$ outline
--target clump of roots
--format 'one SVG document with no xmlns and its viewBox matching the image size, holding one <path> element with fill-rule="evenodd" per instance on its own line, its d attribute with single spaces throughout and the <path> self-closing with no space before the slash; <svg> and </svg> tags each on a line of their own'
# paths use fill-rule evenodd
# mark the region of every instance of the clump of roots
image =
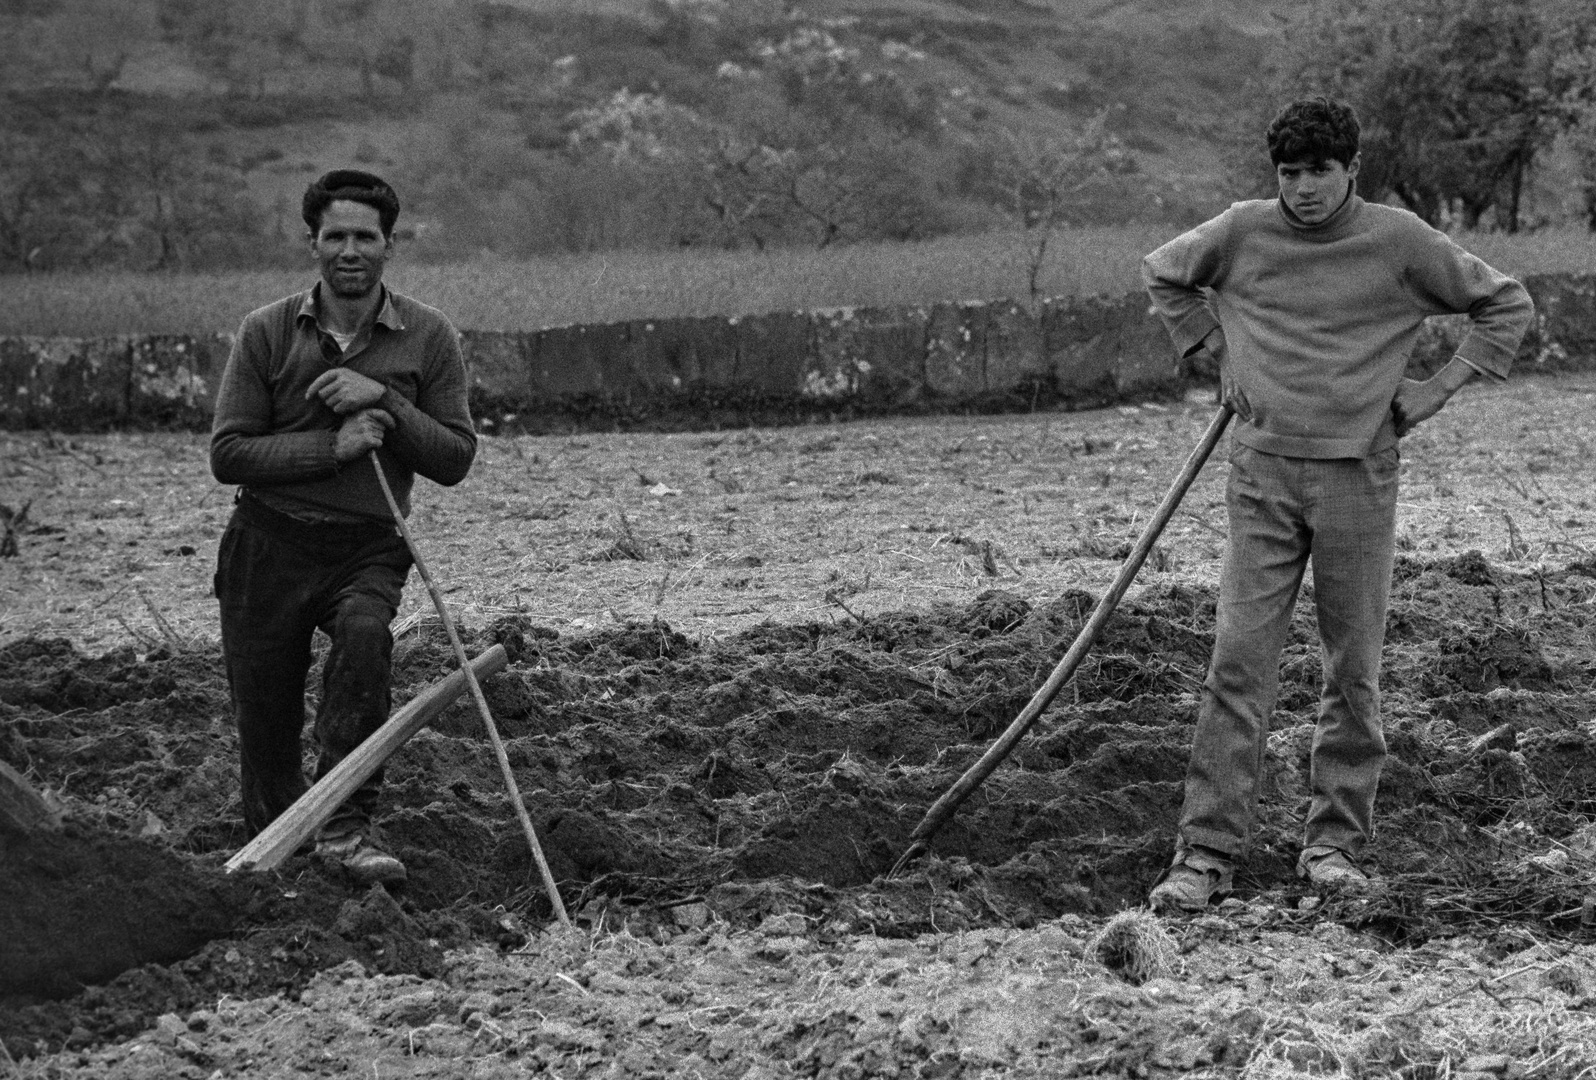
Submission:
<svg viewBox="0 0 1596 1080">
<path fill-rule="evenodd" d="M 1090 943 L 1090 953 L 1106 967 L 1134 985 L 1140 985 L 1152 979 L 1172 975 L 1175 970 L 1178 950 L 1174 940 L 1155 915 L 1145 909 L 1130 909 L 1121 912 L 1109 920 Z"/>
</svg>

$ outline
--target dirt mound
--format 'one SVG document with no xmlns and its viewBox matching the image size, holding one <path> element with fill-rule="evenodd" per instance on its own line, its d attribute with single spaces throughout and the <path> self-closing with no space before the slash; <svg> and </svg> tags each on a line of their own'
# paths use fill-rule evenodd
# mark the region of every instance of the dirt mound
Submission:
<svg viewBox="0 0 1596 1080">
<path fill-rule="evenodd" d="M 466 634 L 470 651 L 503 641 L 513 662 L 485 687 L 566 905 L 582 920 L 646 933 L 700 902 L 734 926 L 797 910 L 834 933 L 868 931 L 887 937 L 982 926 L 1025 926 L 1069 912 L 1104 914 L 1137 902 L 1169 854 L 1198 692 L 1207 664 L 1215 600 L 1206 588 L 1163 584 L 1122 605 L 1089 659 L 1031 735 L 934 840 L 933 855 L 899 880 L 883 878 L 923 813 L 1016 714 L 1073 639 L 1094 599 L 1077 591 L 1041 603 L 994 591 L 970 602 L 825 624 L 763 625 L 729 638 L 693 642 L 659 621 L 566 636 L 517 617 Z M 14 887 L 40 897 L 37 911 L 0 903 L 0 938 L 53 942 L 63 927 L 102 919 L 108 883 L 74 898 L 63 880 L 147 880 L 150 891 L 121 890 L 130 925 L 184 924 L 190 935 L 107 955 L 103 967 L 33 968 L 0 1016 L 0 1035 L 14 1051 L 99 1040 L 222 995 L 297 994 L 318 971 L 353 958 L 375 971 L 430 973 L 447 947 L 476 940 L 511 946 L 550 912 L 473 708 L 462 698 L 391 761 L 383 831 L 412 874 L 400 893 L 362 892 L 308 856 L 245 884 L 217 877 L 215 865 L 242 842 L 225 680 L 214 652 L 78 655 L 58 641 L 28 640 L 0 650 L 0 756 L 61 797 L 77 821 L 71 874 L 34 855 L 18 861 Z M 1596 764 L 1585 618 L 1596 584 L 1582 568 L 1518 574 L 1471 556 L 1400 562 L 1394 585 L 1384 682 L 1390 755 L 1371 860 L 1395 884 L 1391 900 L 1362 907 L 1356 917 L 1413 937 L 1481 915 L 1535 920 L 1552 929 L 1577 923 L 1581 859 L 1596 860 L 1596 837 L 1586 837 Z M 1238 885 L 1290 901 L 1320 672 L 1310 604 L 1302 604 L 1286 650 L 1257 844 Z M 399 701 L 451 667 L 442 630 L 425 625 L 395 646 Z M 1464 899 L 1453 905 L 1413 903 L 1405 885 Z"/>
<path fill-rule="evenodd" d="M 83 658 L 66 639 L 24 639 L 0 648 L 0 701 L 20 706 L 33 705 L 53 714 L 74 710 L 101 711 L 118 704 L 166 697 L 185 685 L 205 682 L 210 676 L 208 659 L 189 655 L 149 663 L 130 647 L 121 648 L 99 657 Z"/>
<path fill-rule="evenodd" d="M 144 962 L 169 962 L 184 959 L 209 941 L 228 932 L 244 915 L 249 893 L 238 881 L 215 878 L 154 844 L 75 827 L 62 835 L 41 834 L 26 839 L 0 834 L 0 862 L 7 870 L 0 878 L 0 920 L 9 932 L 0 935 L 0 993 L 27 991 L 64 996 Z"/>
</svg>

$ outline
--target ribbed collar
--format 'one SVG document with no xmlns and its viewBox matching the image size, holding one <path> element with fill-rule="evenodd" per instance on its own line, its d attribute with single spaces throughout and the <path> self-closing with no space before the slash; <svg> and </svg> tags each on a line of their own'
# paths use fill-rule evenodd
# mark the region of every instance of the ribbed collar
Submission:
<svg viewBox="0 0 1596 1080">
<path fill-rule="evenodd" d="M 1283 199 L 1277 198 L 1276 205 L 1283 220 L 1299 235 L 1306 239 L 1317 241 L 1335 240 L 1344 234 L 1357 217 L 1364 203 L 1356 191 L 1356 182 L 1349 185 L 1347 194 L 1341 205 L 1324 221 L 1314 224 L 1305 223 L 1286 205 Z"/>
</svg>

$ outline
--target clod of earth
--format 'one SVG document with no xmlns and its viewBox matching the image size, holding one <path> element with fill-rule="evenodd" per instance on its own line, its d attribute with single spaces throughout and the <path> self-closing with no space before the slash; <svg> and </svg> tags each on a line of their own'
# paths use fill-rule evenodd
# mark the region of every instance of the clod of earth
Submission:
<svg viewBox="0 0 1596 1080">
<path fill-rule="evenodd" d="M 585 925 L 663 939 L 709 920 L 747 929 L 774 915 L 798 919 L 789 938 L 908 937 L 925 932 L 1027 927 L 1071 913 L 1104 916 L 1137 904 L 1169 853 L 1195 708 L 1212 632 L 1214 598 L 1208 589 L 1165 582 L 1124 602 L 1073 683 L 1015 753 L 935 839 L 931 856 L 901 880 L 883 877 L 922 812 L 1012 718 L 1069 643 L 1095 598 L 1074 591 L 1040 603 L 992 590 L 970 602 L 808 625 L 762 625 L 723 639 L 695 641 L 656 621 L 567 636 L 515 616 L 464 634 L 471 653 L 502 641 L 512 664 L 483 685 L 568 908 Z M 470 702 L 457 702 L 388 763 L 388 806 L 379 824 L 412 873 L 402 892 L 361 891 L 307 855 L 255 880 L 224 878 L 220 864 L 243 841 L 225 680 L 214 649 L 84 656 L 62 640 L 24 639 L 0 649 L 0 756 L 67 802 L 70 826 L 58 836 L 6 840 L 0 884 L 0 1037 L 13 1054 L 120 1037 L 207 1002 L 301 993 L 321 973 L 353 959 L 371 973 L 435 976 L 452 947 L 518 948 L 550 915 Z M 1517 573 L 1472 556 L 1399 561 L 1383 682 L 1390 754 L 1371 859 L 1389 887 L 1369 900 L 1330 900 L 1300 920 L 1338 919 L 1408 943 L 1466 926 L 1520 924 L 1543 934 L 1578 933 L 1582 887 L 1596 869 L 1594 697 L 1586 645 L 1596 567 Z M 1287 646 L 1257 842 L 1237 887 L 1293 913 L 1304 894 L 1292 875 L 1318 689 L 1317 639 L 1304 603 Z M 400 701 L 452 666 L 442 633 L 426 626 L 400 638 L 395 668 Z M 1147 943 L 1119 943 L 1110 955 L 1145 959 Z"/>
</svg>

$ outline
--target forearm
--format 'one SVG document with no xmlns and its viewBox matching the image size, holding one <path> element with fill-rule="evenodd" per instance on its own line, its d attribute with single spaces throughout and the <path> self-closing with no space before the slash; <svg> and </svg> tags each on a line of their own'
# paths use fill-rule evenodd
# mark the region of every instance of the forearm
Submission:
<svg viewBox="0 0 1596 1080">
<path fill-rule="evenodd" d="M 394 416 L 395 426 L 385 437 L 384 447 L 413 472 L 444 486 L 451 486 L 464 479 L 474 459 L 476 438 L 463 402 L 452 408 L 440 410 L 442 419 L 415 405 L 390 389 L 377 405 Z"/>
<path fill-rule="evenodd" d="M 297 483 L 323 479 L 337 472 L 335 427 L 320 427 L 308 416 L 293 418 L 288 425 L 298 430 L 272 431 L 274 420 L 283 423 L 282 406 L 274 401 L 269 362 L 274 346 L 262 325 L 246 319 L 229 358 L 216 399 L 210 453 L 212 471 L 219 483 L 249 485 Z"/>
<path fill-rule="evenodd" d="M 1437 392 L 1443 395 L 1443 401 L 1449 398 L 1465 385 L 1483 373 L 1481 368 L 1459 356 L 1454 356 L 1444 367 L 1427 381 L 1433 384 Z"/>
<path fill-rule="evenodd" d="M 1391 407 L 1395 429 L 1399 436 L 1407 434 L 1414 426 L 1434 416 L 1461 387 L 1478 376 L 1480 372 L 1471 362 L 1456 355 L 1442 370 L 1423 381 L 1404 379 L 1399 386 Z"/>
<path fill-rule="evenodd" d="M 331 430 L 316 430 L 257 435 L 222 429 L 213 436 L 211 447 L 211 468 L 218 482 L 245 486 L 297 483 L 321 480 L 336 474 L 339 468 L 335 450 L 338 433 Z"/>
</svg>

